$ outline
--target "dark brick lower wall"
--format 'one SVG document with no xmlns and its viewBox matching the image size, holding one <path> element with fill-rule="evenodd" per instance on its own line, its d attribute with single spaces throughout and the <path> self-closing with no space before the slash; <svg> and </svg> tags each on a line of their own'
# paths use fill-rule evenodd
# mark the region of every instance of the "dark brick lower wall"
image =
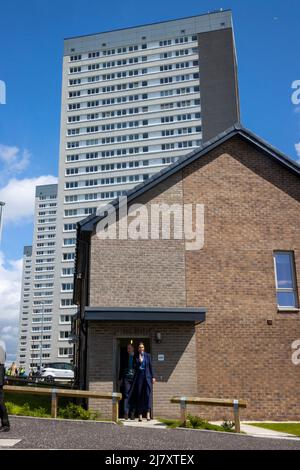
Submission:
<svg viewBox="0 0 300 470">
<path fill-rule="evenodd" d="M 153 368 L 157 381 L 153 389 L 153 410 L 155 416 L 173 417 L 178 415 L 179 405 L 170 404 L 170 398 L 174 395 L 195 395 L 197 391 L 196 346 L 195 324 L 191 323 L 182 323 L 178 324 L 166 322 L 160 323 L 151 323 L 147 322 L 135 323 L 131 326 L 125 323 L 116 325 L 108 322 L 90 322 L 89 330 L 88 361 L 88 382 L 90 390 L 105 391 L 117 391 L 117 385 L 114 378 L 116 366 L 115 359 L 118 349 L 118 338 L 133 337 L 150 339 Z M 90 400 L 90 407 L 101 412 L 102 416 L 111 417 L 111 403 L 97 400 Z M 157 332 L 161 333 L 162 341 L 159 345 L 154 339 Z M 164 361 L 158 361 L 158 355 L 164 354 Z"/>
<path fill-rule="evenodd" d="M 177 325 L 173 323 L 148 323 L 115 325 L 107 322 L 91 322 L 89 329 L 88 375 L 89 389 L 109 392 L 118 390 L 115 380 L 116 357 L 118 349 L 118 338 L 133 336 L 143 338 L 149 337 L 154 370 L 157 382 L 154 386 L 153 401 L 154 415 L 164 417 L 179 417 L 179 405 L 170 404 L 170 398 L 175 395 L 187 395 L 218 398 L 237 398 L 247 400 L 248 408 L 240 413 L 243 419 L 299 420 L 300 416 L 299 392 L 300 388 L 300 366 L 292 363 L 292 342 L 300 336 L 300 321 L 296 321 L 292 318 L 285 317 L 273 321 L 273 325 L 267 325 L 266 321 L 249 321 L 234 319 L 230 321 L 208 322 L 196 326 L 188 323 Z M 207 419 L 232 419 L 233 413 L 230 408 L 201 407 L 188 407 L 188 411 L 198 414 Z M 90 407 L 101 412 L 102 417 L 111 417 L 111 403 L 103 400 L 90 400 Z M 162 336 L 162 343 L 156 344 L 155 334 L 159 331 Z M 158 354 L 164 354 L 165 360 L 158 362 Z"/>
</svg>

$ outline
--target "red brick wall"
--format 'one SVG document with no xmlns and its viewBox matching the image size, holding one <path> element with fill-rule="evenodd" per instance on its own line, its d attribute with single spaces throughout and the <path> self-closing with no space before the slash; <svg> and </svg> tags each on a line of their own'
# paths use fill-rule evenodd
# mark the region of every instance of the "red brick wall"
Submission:
<svg viewBox="0 0 300 470">
<path fill-rule="evenodd" d="M 92 236 L 91 255 L 90 284 L 90 306 L 145 306 L 182 307 L 186 305 L 185 271 L 185 257 L 184 244 L 182 240 L 101 240 L 96 234 Z M 166 203 L 171 204 L 182 203 L 182 183 L 181 174 L 176 174 L 172 178 L 151 191 L 151 203 Z M 133 203 L 147 203 L 149 196 L 145 198 L 140 198 Z"/>
<path fill-rule="evenodd" d="M 243 417 L 250 419 L 300 419 L 299 395 L 300 385 L 300 366 L 293 365 L 291 360 L 293 339 L 300 339 L 300 322 L 299 313 L 277 312 L 273 260 L 273 250 L 294 250 L 298 281 L 300 276 L 300 179 L 236 137 L 184 170 L 184 202 L 200 202 L 205 204 L 205 244 L 201 251 L 186 251 L 187 306 L 204 305 L 208 310 L 206 323 L 197 327 L 198 370 L 198 387 L 200 395 L 215 397 L 235 397 L 247 399 L 249 406 L 247 411 L 243 411 Z M 211 415 L 219 417 L 221 412 L 216 409 Z M 267 325 L 267 319 L 274 321 L 272 325 Z"/>
<path fill-rule="evenodd" d="M 250 406 L 241 414 L 244 419 L 300 419 L 299 393 L 300 387 L 300 366 L 292 365 L 292 341 L 300 338 L 300 313 L 277 312 L 273 260 L 273 250 L 294 250 L 298 282 L 300 278 L 300 179 L 237 136 L 229 141 L 192 164 L 134 202 L 170 202 L 200 203 L 205 205 L 205 238 L 203 250 L 185 251 L 182 241 L 101 241 L 94 234 L 92 238 L 91 259 L 91 306 L 200 306 L 208 309 L 206 322 L 196 326 L 198 395 L 212 397 L 245 398 Z M 160 393 L 165 399 L 163 407 L 166 415 L 174 414 L 174 405 L 168 405 L 168 394 L 184 393 L 182 387 L 184 383 L 189 391 L 192 387 L 192 380 L 186 383 L 179 375 L 174 375 L 179 382 L 170 388 L 167 381 Z M 201 413 L 208 417 L 221 419 L 233 416 L 222 409 L 201 409 Z M 90 344 L 90 358 L 94 357 L 93 347 L 100 353 L 103 335 L 99 331 Z M 99 379 L 91 375 L 91 386 L 100 387 Z M 111 379 L 106 379 L 102 386 L 112 387 Z M 176 341 L 170 332 L 170 338 L 176 352 Z M 89 372 L 95 367 L 91 360 Z M 269 326 L 266 320 L 273 320 Z"/>
<path fill-rule="evenodd" d="M 168 417 L 179 416 L 179 405 L 170 404 L 170 397 L 174 395 L 188 395 L 193 396 L 197 394 L 196 346 L 196 338 L 194 325 L 190 322 L 178 324 L 171 322 L 136 322 L 130 324 L 125 322 L 114 323 L 110 322 L 89 322 L 88 361 L 89 389 L 101 392 L 107 392 L 116 391 L 118 387 L 116 382 L 118 378 L 116 374 L 117 368 L 118 338 L 149 338 L 152 360 L 153 372 L 157 381 L 153 387 L 153 408 L 155 416 Z M 88 403 L 91 408 L 100 412 L 103 417 L 111 418 L 111 402 L 107 400 L 93 400 Z M 162 343 L 157 343 L 155 339 L 157 331 L 161 333 Z M 164 361 L 158 361 L 158 355 L 164 354 Z"/>
</svg>

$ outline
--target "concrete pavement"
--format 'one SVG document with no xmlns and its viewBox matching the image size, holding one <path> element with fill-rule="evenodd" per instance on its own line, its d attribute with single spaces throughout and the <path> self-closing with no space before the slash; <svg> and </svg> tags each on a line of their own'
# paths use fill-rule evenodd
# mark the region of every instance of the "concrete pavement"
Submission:
<svg viewBox="0 0 300 470">
<path fill-rule="evenodd" d="M 21 441 L 21 439 L 14 439 L 0 438 L 0 449 L 3 448 L 10 448 L 15 446 L 15 445 Z"/>
<path fill-rule="evenodd" d="M 265 438 L 263 437 L 278 438 L 289 438 L 293 439 L 300 440 L 300 438 L 292 434 L 276 431 L 252 425 L 251 422 L 241 422 L 240 427 L 241 427 L 241 431 L 251 436 Z M 212 424 L 222 425 L 222 421 L 213 421 Z"/>
<path fill-rule="evenodd" d="M 163 429 L 167 429 L 167 426 L 163 423 L 157 420 L 158 419 L 153 419 L 149 422 L 147 422 L 144 418 L 142 422 L 139 422 L 137 419 L 133 420 L 127 419 L 129 420 L 120 419 L 121 423 L 125 426 L 141 428 L 141 427 L 146 428 Z"/>
<path fill-rule="evenodd" d="M 262 437 L 284 438 L 291 438 L 300 440 L 300 438 L 292 434 L 276 431 L 251 425 L 251 423 L 241 423 L 241 431 L 253 436 Z"/>
<path fill-rule="evenodd" d="M 284 438 L 290 438 L 299 440 L 300 438 L 292 434 L 285 433 L 255 426 L 254 426 L 249 422 L 241 422 L 241 431 L 249 435 L 256 437 Z M 124 420 L 124 419 L 120 421 L 126 426 L 134 427 L 139 428 L 143 427 L 144 428 L 165 429 L 168 427 L 156 419 L 154 419 L 148 422 L 144 419 L 142 422 L 138 422 L 138 420 L 130 421 L 132 420 Z M 215 421 L 210 423 L 220 425 L 223 423 L 220 421 Z"/>
</svg>

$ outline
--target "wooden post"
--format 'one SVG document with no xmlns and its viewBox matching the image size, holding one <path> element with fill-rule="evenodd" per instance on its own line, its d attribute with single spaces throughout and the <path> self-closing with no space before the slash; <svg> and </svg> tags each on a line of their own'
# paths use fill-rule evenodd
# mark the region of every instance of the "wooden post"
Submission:
<svg viewBox="0 0 300 470">
<path fill-rule="evenodd" d="M 234 417 L 235 427 L 235 431 L 236 433 L 240 433 L 240 415 L 239 402 L 236 398 L 234 401 L 233 399 Z"/>
<path fill-rule="evenodd" d="M 113 392 L 112 395 L 112 421 L 118 423 L 119 417 L 119 408 L 118 393 Z"/>
<path fill-rule="evenodd" d="M 58 402 L 57 391 L 58 390 L 53 388 L 51 394 L 51 417 L 53 418 L 57 418 L 57 408 Z"/>
<path fill-rule="evenodd" d="M 180 417 L 181 424 L 182 426 L 186 426 L 187 416 L 186 399 L 186 397 L 182 397 L 180 398 L 180 402 L 181 418 Z"/>
</svg>

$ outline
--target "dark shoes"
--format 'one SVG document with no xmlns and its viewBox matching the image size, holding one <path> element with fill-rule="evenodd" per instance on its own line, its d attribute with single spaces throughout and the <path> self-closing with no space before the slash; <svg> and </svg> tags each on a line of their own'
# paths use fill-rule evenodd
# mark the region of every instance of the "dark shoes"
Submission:
<svg viewBox="0 0 300 470">
<path fill-rule="evenodd" d="M 134 412 L 130 412 L 130 415 L 129 413 L 125 413 L 124 415 L 124 419 L 127 420 L 130 418 L 130 420 L 135 420 L 135 414 Z"/>
<path fill-rule="evenodd" d="M 10 426 L 8 425 L 4 426 L 1 426 L 0 428 L 0 432 L 9 432 L 10 430 Z"/>
</svg>

